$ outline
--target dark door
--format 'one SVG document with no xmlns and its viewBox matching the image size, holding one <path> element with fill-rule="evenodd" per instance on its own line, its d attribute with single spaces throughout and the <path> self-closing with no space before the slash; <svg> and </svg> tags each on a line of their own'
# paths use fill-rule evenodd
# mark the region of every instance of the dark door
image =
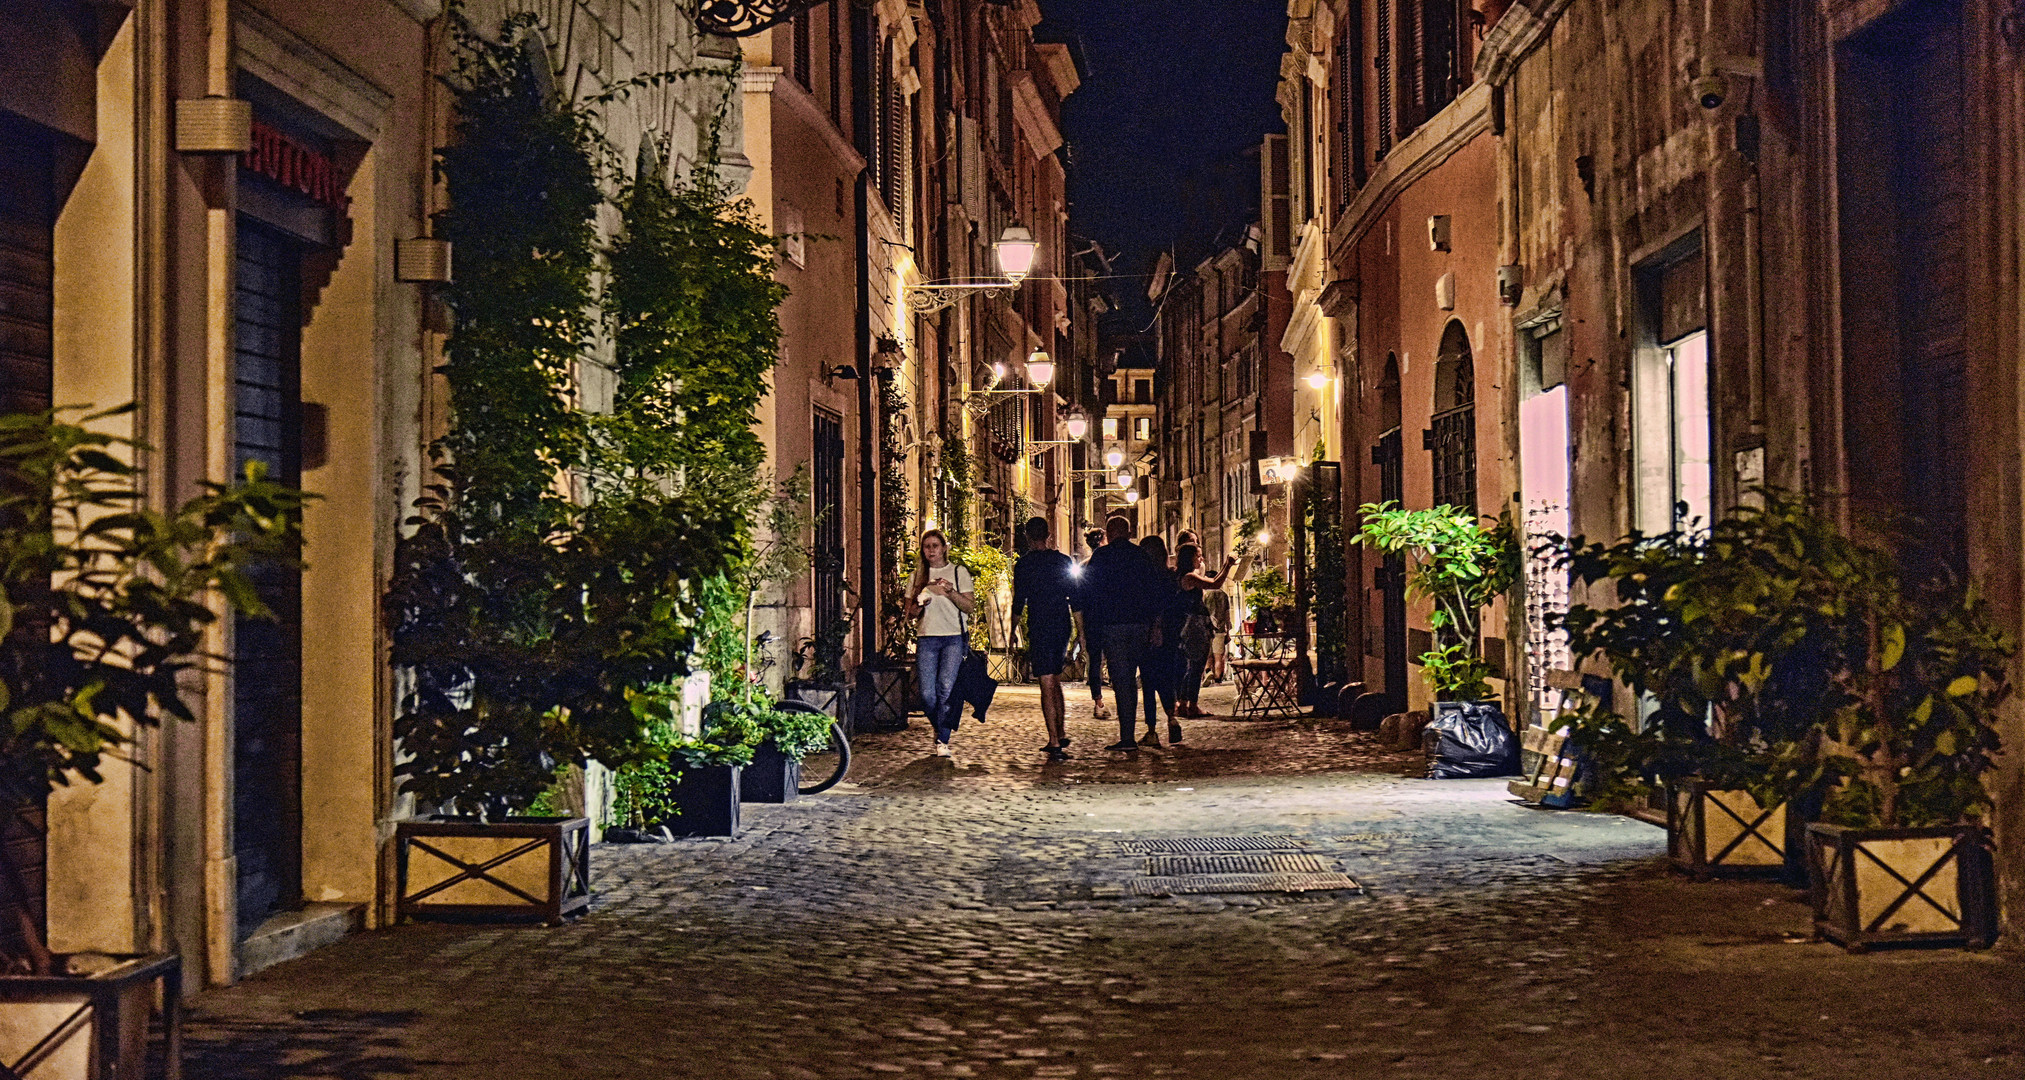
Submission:
<svg viewBox="0 0 2025 1080">
<path fill-rule="evenodd" d="M 844 616 L 845 558 L 843 488 L 845 453 L 841 417 L 820 410 L 814 416 L 812 496 L 817 519 L 812 563 L 814 636 L 822 642 Z M 840 663 L 841 657 L 817 657 L 826 664 Z M 834 676 L 840 672 L 833 670 L 827 673 Z"/>
<path fill-rule="evenodd" d="M 301 736 L 301 580 L 296 567 L 270 563 L 256 568 L 256 586 L 274 618 L 237 617 L 234 626 L 234 801 L 239 933 L 243 939 L 268 916 L 300 904 L 301 860 L 300 752 Z M 303 313 L 301 295 L 302 243 L 274 230 L 242 218 L 237 238 L 234 468 L 240 476 L 249 461 L 265 462 L 268 476 L 289 486 L 300 483 L 299 348 Z"/>
<path fill-rule="evenodd" d="M 0 114 L 0 412 L 38 412 L 51 406 L 52 330 L 52 237 L 55 203 L 52 145 L 40 129 Z M 43 930 L 45 854 L 43 800 L 37 793 L 0 792 L 0 842 L 12 874 L 0 876 L 0 900 L 25 908 L 38 934 Z M 23 942 L 14 919 L 0 919 L 0 954 L 22 956 Z M 24 635 L 48 635 L 47 621 L 22 619 L 12 632 Z"/>
<path fill-rule="evenodd" d="M 1384 558 L 1377 572 L 1382 604 L 1384 679 L 1391 712 L 1405 711 L 1407 704 L 1407 613 L 1405 597 L 1406 568 L 1403 559 L 1395 555 Z M 1380 437 L 1373 456 L 1380 468 L 1380 500 L 1403 502 L 1403 443 L 1400 428 L 1395 428 Z"/>
</svg>

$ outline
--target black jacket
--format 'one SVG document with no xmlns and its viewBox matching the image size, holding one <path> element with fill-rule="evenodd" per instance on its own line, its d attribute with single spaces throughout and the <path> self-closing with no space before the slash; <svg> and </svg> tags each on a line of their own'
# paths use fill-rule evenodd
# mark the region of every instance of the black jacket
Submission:
<svg viewBox="0 0 2025 1080">
<path fill-rule="evenodd" d="M 1073 572 L 1074 564 L 1066 554 L 1050 549 L 1031 550 L 1020 556 L 1014 566 L 1011 619 L 1016 623 L 1024 609 L 1027 613 L 1030 633 L 1045 627 L 1066 631 L 1070 626 L 1070 607 L 1078 586 Z"/>
<path fill-rule="evenodd" d="M 1085 565 L 1077 605 L 1085 614 L 1085 625 L 1151 625 L 1162 615 L 1171 598 L 1172 589 L 1165 567 L 1158 567 L 1134 544 L 1113 542 L 1099 548 Z"/>
</svg>

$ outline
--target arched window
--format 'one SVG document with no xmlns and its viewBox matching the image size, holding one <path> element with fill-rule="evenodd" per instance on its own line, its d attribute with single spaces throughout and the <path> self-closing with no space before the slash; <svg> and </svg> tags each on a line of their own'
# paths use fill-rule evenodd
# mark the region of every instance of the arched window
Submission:
<svg viewBox="0 0 2025 1080">
<path fill-rule="evenodd" d="M 1473 355 L 1462 323 L 1452 320 L 1444 331 L 1435 371 L 1434 415 L 1426 444 L 1432 455 L 1434 502 L 1476 514 L 1476 444 Z"/>
</svg>

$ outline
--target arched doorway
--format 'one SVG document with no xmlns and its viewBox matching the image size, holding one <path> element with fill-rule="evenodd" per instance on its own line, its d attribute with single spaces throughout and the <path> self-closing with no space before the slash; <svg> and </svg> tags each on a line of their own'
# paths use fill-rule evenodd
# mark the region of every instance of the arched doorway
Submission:
<svg viewBox="0 0 2025 1080">
<path fill-rule="evenodd" d="M 1435 370 L 1433 412 L 1428 447 L 1432 455 L 1433 505 L 1448 505 L 1475 515 L 1477 511 L 1473 355 L 1467 335 L 1460 321 L 1452 320 L 1444 330 Z"/>
</svg>

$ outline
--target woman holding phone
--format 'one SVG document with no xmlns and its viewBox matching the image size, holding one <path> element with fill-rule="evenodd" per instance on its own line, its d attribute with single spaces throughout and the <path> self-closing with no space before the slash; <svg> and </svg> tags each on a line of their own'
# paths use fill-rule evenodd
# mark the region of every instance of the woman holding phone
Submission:
<svg viewBox="0 0 2025 1080">
<path fill-rule="evenodd" d="M 907 613 L 917 620 L 917 675 L 925 712 L 935 732 L 935 756 L 952 757 L 950 742 L 953 730 L 951 698 L 966 651 L 967 617 L 975 610 L 974 583 L 968 570 L 950 559 L 947 540 L 939 530 L 930 529 L 921 535 L 918 564 L 908 587 Z"/>
</svg>

